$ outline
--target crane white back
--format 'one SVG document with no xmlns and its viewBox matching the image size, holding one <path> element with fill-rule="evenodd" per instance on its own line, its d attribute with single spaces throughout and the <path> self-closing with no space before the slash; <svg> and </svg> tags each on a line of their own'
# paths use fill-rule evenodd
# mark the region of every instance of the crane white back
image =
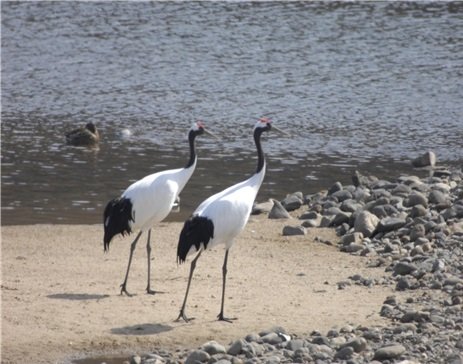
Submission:
<svg viewBox="0 0 463 364">
<path fill-rule="evenodd" d="M 184 300 L 177 320 L 184 319 L 187 323 L 190 319 L 185 314 L 185 308 L 192 277 L 197 261 L 203 250 L 224 243 L 226 252 L 222 269 L 223 279 L 221 310 L 217 319 L 229 322 L 234 319 L 224 317 L 224 303 L 227 268 L 228 252 L 233 245 L 236 237 L 244 228 L 250 216 L 255 198 L 264 179 L 266 167 L 264 155 L 260 141 L 261 134 L 272 129 L 272 125 L 269 119 L 261 117 L 254 127 L 253 134 L 258 158 L 256 171 L 251 177 L 244 181 L 236 184 L 210 197 L 200 204 L 189 219 L 185 223 L 180 235 L 177 251 L 177 259 L 179 263 L 183 263 L 188 255 L 197 252 L 196 257 L 192 260 L 188 282 Z"/>
<path fill-rule="evenodd" d="M 129 273 L 133 254 L 139 238 L 144 231 L 148 231 L 147 245 L 148 273 L 147 293 L 152 294 L 156 293 L 150 287 L 151 253 L 150 236 L 153 225 L 163 220 L 170 212 L 175 202 L 196 168 L 197 158 L 195 147 L 195 138 L 204 133 L 212 134 L 205 129 L 204 123 L 198 121 L 193 124 L 188 134 L 190 157 L 185 167 L 181 168 L 163 171 L 151 174 L 133 183 L 122 193 L 121 197 L 109 201 L 104 212 L 104 250 L 107 251 L 113 237 L 119 234 L 124 235 L 140 230 L 131 245 L 128 265 L 124 281 L 121 285 L 121 294 L 125 293 L 130 296 L 126 288 Z"/>
</svg>

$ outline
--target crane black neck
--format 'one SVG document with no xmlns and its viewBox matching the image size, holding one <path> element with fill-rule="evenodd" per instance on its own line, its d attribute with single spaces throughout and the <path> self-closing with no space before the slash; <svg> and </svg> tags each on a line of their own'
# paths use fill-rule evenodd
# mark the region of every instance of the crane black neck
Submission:
<svg viewBox="0 0 463 364">
<path fill-rule="evenodd" d="M 195 143 L 195 139 L 198 134 L 193 130 L 191 130 L 188 135 L 189 146 L 190 150 L 190 157 L 188 162 L 185 167 L 185 168 L 189 168 L 194 165 L 196 158 Z"/>
<path fill-rule="evenodd" d="M 268 129 L 260 128 L 256 128 L 254 131 L 254 139 L 257 151 L 258 161 L 257 165 L 256 174 L 261 172 L 265 164 L 265 159 L 260 140 L 262 133 L 263 132 L 267 130 Z"/>
</svg>

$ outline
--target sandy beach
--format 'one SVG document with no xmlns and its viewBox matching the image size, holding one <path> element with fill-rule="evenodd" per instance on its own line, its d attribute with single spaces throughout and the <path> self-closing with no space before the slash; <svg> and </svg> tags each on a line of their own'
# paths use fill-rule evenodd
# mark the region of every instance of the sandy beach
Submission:
<svg viewBox="0 0 463 364">
<path fill-rule="evenodd" d="M 311 229 L 306 236 L 286 237 L 281 235 L 282 227 L 292 221 L 269 220 L 264 216 L 253 216 L 230 252 L 225 309 L 225 314 L 239 319 L 232 324 L 215 321 L 220 308 L 223 248 L 207 251 L 198 261 L 187 307 L 187 315 L 197 318 L 189 323 L 175 322 L 185 292 L 191 257 L 186 264 L 178 266 L 176 262 L 176 245 L 182 223 L 163 223 L 153 230 L 152 288 L 162 292 L 153 296 L 146 294 L 146 258 L 145 241 L 141 240 L 136 250 L 127 289 L 134 297 L 120 296 L 119 288 L 124 276 L 132 237 L 117 238 L 112 242 L 109 253 L 104 254 L 102 240 L 103 230 L 101 225 L 39 225 L 2 227 L 2 363 L 32 362 L 37 363 L 65 363 L 80 358 L 149 352 L 151 348 L 195 348 L 212 338 L 227 343 L 248 334 L 279 325 L 295 335 L 342 326 L 350 323 L 374 325 L 383 323 L 379 310 L 386 297 L 393 293 L 393 287 L 376 285 L 371 288 L 352 285 L 341 291 L 336 284 L 354 274 L 375 278 L 385 276 L 384 268 L 367 268 L 369 258 L 355 257 L 338 251 L 337 247 L 317 242 L 316 237 L 335 243 L 339 240 L 332 229 Z M 412 294 L 394 292 L 398 296 Z"/>
</svg>

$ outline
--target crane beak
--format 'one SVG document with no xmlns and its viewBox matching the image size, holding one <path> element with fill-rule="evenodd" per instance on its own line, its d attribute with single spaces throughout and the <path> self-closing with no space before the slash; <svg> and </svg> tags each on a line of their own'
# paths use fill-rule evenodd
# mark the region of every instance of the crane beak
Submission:
<svg viewBox="0 0 463 364">
<path fill-rule="evenodd" d="M 271 127 L 274 131 L 275 130 L 280 133 L 286 136 L 290 136 L 290 134 L 286 132 L 272 124 Z"/>
<path fill-rule="evenodd" d="M 215 134 L 211 132 L 206 129 L 203 129 L 204 132 L 209 135 L 215 138 L 215 139 L 219 139 L 219 137 Z"/>
</svg>

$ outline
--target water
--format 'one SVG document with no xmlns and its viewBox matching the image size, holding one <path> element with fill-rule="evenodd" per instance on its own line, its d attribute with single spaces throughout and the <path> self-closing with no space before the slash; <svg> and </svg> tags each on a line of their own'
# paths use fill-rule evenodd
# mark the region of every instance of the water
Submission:
<svg viewBox="0 0 463 364">
<path fill-rule="evenodd" d="M 409 160 L 427 150 L 435 151 L 441 163 L 461 166 L 463 131 L 463 3 L 419 2 L 395 3 L 273 2 L 2 2 L 2 224 L 59 223 L 101 223 L 103 208 L 108 200 L 119 195 L 131 182 L 158 170 L 183 166 L 189 157 L 185 137 L 192 120 L 202 119 L 222 140 L 202 138 L 197 142 L 199 157 L 198 168 L 182 195 L 181 213 L 171 215 L 169 219 L 182 220 L 207 196 L 247 177 L 255 168 L 254 148 L 250 134 L 257 117 L 270 115 L 275 124 L 291 133 L 291 138 L 268 134 L 263 141 L 267 153 L 268 171 L 258 199 L 281 198 L 292 191 L 315 192 L 339 180 L 347 184 L 354 169 L 392 179 L 400 173 L 410 173 Z M 92 120 L 100 130 L 102 141 L 98 150 L 66 146 L 63 133 Z M 124 128 L 133 132 L 129 138 L 122 135 Z"/>
</svg>

